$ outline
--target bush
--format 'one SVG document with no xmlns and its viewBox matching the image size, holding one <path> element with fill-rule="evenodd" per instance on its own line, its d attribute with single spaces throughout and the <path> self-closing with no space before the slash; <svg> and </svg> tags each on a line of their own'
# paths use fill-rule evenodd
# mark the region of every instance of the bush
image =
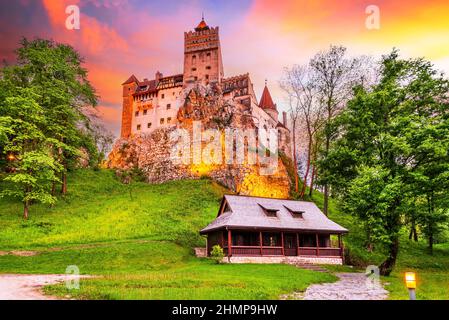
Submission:
<svg viewBox="0 0 449 320">
<path fill-rule="evenodd" d="M 214 245 L 212 248 L 211 254 L 210 255 L 211 259 L 216 260 L 214 261 L 218 264 L 221 263 L 224 257 L 224 253 L 222 248 L 218 245 Z"/>
</svg>

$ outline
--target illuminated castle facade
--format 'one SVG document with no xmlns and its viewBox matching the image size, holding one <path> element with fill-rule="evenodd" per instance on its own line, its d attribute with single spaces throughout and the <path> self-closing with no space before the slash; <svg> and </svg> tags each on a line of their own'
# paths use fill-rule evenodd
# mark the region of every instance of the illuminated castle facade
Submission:
<svg viewBox="0 0 449 320">
<path fill-rule="evenodd" d="M 122 84 L 123 100 L 121 131 L 121 138 L 127 138 L 144 133 L 150 133 L 156 129 L 176 125 L 178 110 L 185 104 L 185 91 L 191 87 L 199 84 L 204 86 L 215 85 L 219 86 L 224 100 L 231 100 L 235 104 L 241 104 L 250 108 L 252 117 L 257 128 L 272 129 L 278 130 L 279 138 L 279 147 L 285 151 L 288 145 L 290 133 L 287 128 L 285 111 L 280 122 L 276 104 L 272 99 L 266 83 L 260 100 L 258 101 L 254 92 L 252 83 L 248 73 L 236 76 L 225 78 L 224 73 L 219 34 L 219 27 L 208 27 L 203 18 L 194 31 L 184 32 L 184 68 L 183 73 L 169 76 L 165 76 L 158 71 L 153 80 L 145 79 L 139 81 L 133 74 Z"/>
</svg>

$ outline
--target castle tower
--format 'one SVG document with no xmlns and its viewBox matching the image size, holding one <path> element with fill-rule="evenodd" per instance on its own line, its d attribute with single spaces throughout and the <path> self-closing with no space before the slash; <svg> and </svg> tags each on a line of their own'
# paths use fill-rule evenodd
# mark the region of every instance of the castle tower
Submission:
<svg viewBox="0 0 449 320">
<path fill-rule="evenodd" d="M 273 101 L 270 93 L 267 86 L 267 82 L 265 79 L 265 86 L 259 103 L 259 107 L 261 108 L 269 114 L 273 119 L 277 121 L 278 119 L 278 113 L 276 103 L 275 105 Z"/>
<path fill-rule="evenodd" d="M 201 82 L 199 83 L 205 84 L 212 82 L 220 82 L 223 77 L 223 68 L 221 50 L 219 36 L 219 27 L 211 28 L 206 24 L 203 18 L 194 31 L 184 32 L 184 86 L 190 83 Z"/>
<path fill-rule="evenodd" d="M 138 79 L 132 74 L 129 79 L 122 84 L 123 93 L 122 94 L 123 101 L 122 110 L 121 136 L 121 138 L 128 138 L 131 134 L 132 123 L 133 111 L 133 95 L 138 85 Z"/>
</svg>

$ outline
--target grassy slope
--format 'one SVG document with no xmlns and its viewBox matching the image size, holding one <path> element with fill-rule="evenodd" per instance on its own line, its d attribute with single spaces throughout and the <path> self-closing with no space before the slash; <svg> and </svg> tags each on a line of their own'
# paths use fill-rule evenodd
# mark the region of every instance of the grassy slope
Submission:
<svg viewBox="0 0 449 320">
<path fill-rule="evenodd" d="M 123 299 L 275 299 L 282 293 L 304 290 L 311 283 L 335 281 L 335 276 L 300 269 L 285 265 L 216 265 L 206 259 L 198 259 L 192 256 L 192 246 L 204 245 L 204 240 L 198 234 L 198 230 L 214 218 L 224 189 L 208 180 L 180 181 L 157 185 L 138 183 L 124 185 L 116 181 L 111 171 L 100 171 L 78 170 L 69 176 L 69 195 L 60 201 L 52 208 L 42 205 L 32 206 L 30 221 L 22 221 L 20 203 L 11 199 L 0 199 L 0 250 L 25 250 L 42 251 L 39 255 L 25 257 L 10 255 L 0 255 L 0 272 L 15 273 L 64 273 L 67 265 L 78 265 L 82 274 L 102 275 L 94 279 L 83 279 L 80 290 L 67 291 L 63 285 L 53 286 L 46 289 L 50 294 L 71 295 L 80 298 Z"/>
<path fill-rule="evenodd" d="M 427 250 L 427 245 L 426 241 L 422 239 L 417 243 L 408 239 L 405 233 L 401 236 L 400 250 L 396 267 L 390 276 L 383 279 L 386 284 L 386 288 L 390 291 L 390 299 L 408 299 L 408 292 L 404 284 L 404 271 L 415 271 L 417 275 L 417 299 L 449 299 L 449 260 L 449 243 L 435 245 L 434 254 L 430 255 Z M 366 250 L 364 245 L 365 237 L 362 228 L 356 219 L 343 213 L 337 205 L 331 198 L 329 217 L 333 220 L 349 229 L 350 233 L 344 237 L 345 247 L 349 249 L 352 262 L 360 265 L 360 267 L 371 264 L 377 265 L 383 261 L 384 257 L 380 248 L 371 253 Z M 312 199 L 322 208 L 323 197 L 319 192 L 314 192 Z"/>
</svg>

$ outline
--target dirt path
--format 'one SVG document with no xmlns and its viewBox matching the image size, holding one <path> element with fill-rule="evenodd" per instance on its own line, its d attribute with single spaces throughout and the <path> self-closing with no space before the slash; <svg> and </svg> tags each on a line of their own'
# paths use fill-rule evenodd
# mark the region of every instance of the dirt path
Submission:
<svg viewBox="0 0 449 320">
<path fill-rule="evenodd" d="M 52 300 L 56 299 L 55 297 L 47 296 L 42 293 L 42 287 L 48 285 L 59 283 L 73 278 L 77 276 L 69 275 L 31 275 L 9 274 L 0 274 L 0 300 Z"/>
<path fill-rule="evenodd" d="M 383 300 L 388 298 L 388 291 L 384 289 L 382 285 L 371 282 L 367 282 L 367 278 L 364 273 L 338 273 L 337 276 L 341 279 L 334 283 L 328 283 L 313 285 L 308 287 L 304 295 L 304 300 Z"/>
</svg>

